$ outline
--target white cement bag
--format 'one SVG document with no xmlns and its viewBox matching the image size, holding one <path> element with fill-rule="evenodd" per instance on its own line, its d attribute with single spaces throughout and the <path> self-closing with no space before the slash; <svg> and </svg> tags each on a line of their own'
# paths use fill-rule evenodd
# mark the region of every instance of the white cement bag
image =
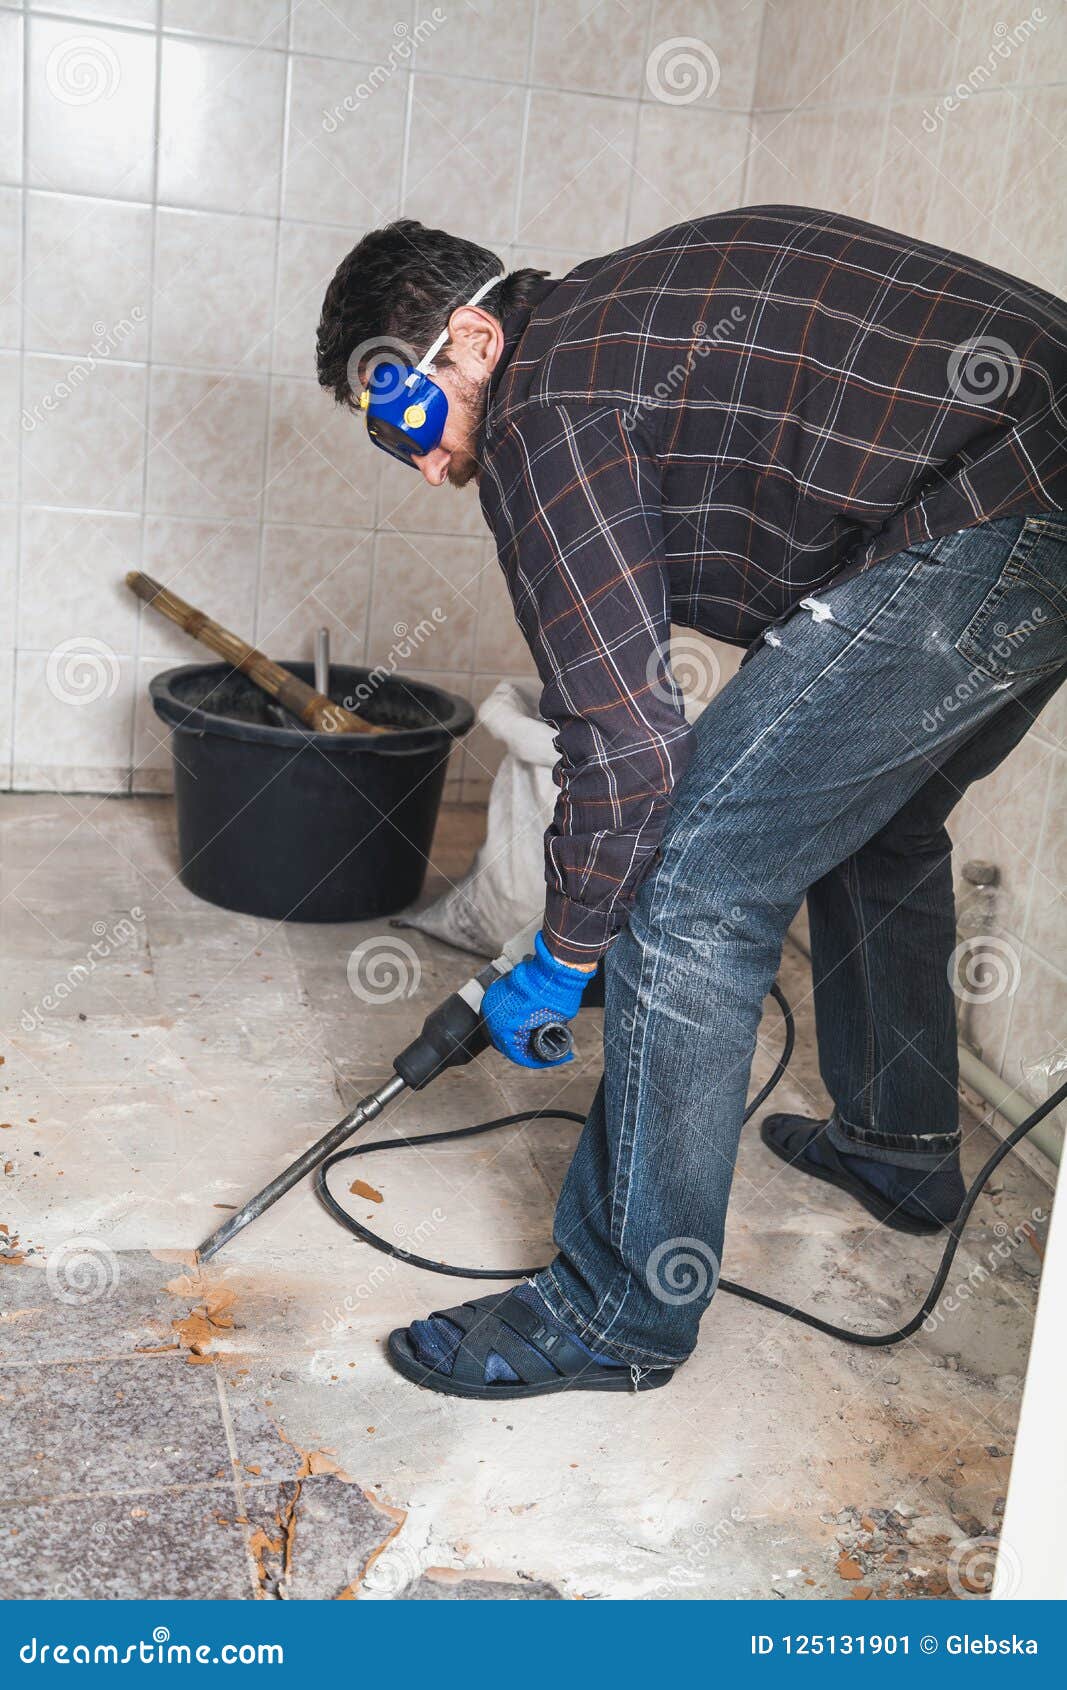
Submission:
<svg viewBox="0 0 1067 1690">
<path fill-rule="evenodd" d="M 506 752 L 492 784 L 488 806 L 488 830 L 469 870 L 458 885 L 425 909 L 404 918 L 403 923 L 464 950 L 491 957 L 498 955 L 504 943 L 543 910 L 545 898 L 543 834 L 551 819 L 557 794 L 551 773 L 559 757 L 553 742 L 555 729 L 538 715 L 540 682 L 516 683 L 501 681 L 477 711 L 477 721 L 506 746 Z"/>
</svg>

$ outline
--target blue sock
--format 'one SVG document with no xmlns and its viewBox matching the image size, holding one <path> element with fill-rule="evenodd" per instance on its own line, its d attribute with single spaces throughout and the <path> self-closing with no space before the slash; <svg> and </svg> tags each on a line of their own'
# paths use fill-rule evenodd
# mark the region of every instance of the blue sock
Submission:
<svg viewBox="0 0 1067 1690">
<path fill-rule="evenodd" d="M 923 1214 L 946 1224 L 954 1219 L 962 1204 L 965 1190 L 957 1159 L 950 1158 L 928 1170 L 911 1168 L 864 1157 L 859 1153 L 837 1149 L 837 1153 L 849 1169 L 889 1201 L 916 1215 Z M 819 1150 L 820 1140 L 817 1135 L 808 1145 L 805 1154 L 814 1163 L 824 1162 Z"/>
<path fill-rule="evenodd" d="M 421 1363 L 445 1375 L 451 1374 L 455 1356 L 463 1335 L 455 1325 L 439 1316 L 413 1322 L 408 1329 L 412 1345 Z M 532 1283 L 525 1282 L 515 1290 L 517 1295 L 549 1325 L 563 1331 L 600 1366 L 621 1366 L 608 1358 L 595 1355 L 581 1339 L 552 1315 Z M 517 1382 L 518 1376 L 505 1360 L 494 1352 L 490 1352 L 486 1365 L 486 1382 Z"/>
</svg>

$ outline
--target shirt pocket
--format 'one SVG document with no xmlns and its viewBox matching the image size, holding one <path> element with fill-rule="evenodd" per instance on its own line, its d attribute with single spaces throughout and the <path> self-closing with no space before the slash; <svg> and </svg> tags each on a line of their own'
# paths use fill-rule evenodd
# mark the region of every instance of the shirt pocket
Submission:
<svg viewBox="0 0 1067 1690">
<path fill-rule="evenodd" d="M 1046 518 L 1028 518 L 997 579 L 956 643 L 956 652 L 970 664 L 1003 683 L 1039 677 L 1067 664 L 1067 515 L 1053 514 Z"/>
</svg>

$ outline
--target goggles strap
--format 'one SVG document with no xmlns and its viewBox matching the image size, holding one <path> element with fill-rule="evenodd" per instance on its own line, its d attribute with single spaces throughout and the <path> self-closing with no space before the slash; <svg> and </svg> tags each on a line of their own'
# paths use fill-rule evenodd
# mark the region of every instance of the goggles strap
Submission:
<svg viewBox="0 0 1067 1690">
<path fill-rule="evenodd" d="M 416 374 L 427 374 L 434 360 L 449 338 L 449 331 L 447 324 L 444 330 L 433 343 L 407 379 L 406 385 L 410 384 Z M 475 305 L 496 286 L 503 276 L 503 272 L 495 275 L 485 283 L 466 301 L 461 303 L 470 306 Z M 461 308 L 457 306 L 453 310 Z"/>
</svg>

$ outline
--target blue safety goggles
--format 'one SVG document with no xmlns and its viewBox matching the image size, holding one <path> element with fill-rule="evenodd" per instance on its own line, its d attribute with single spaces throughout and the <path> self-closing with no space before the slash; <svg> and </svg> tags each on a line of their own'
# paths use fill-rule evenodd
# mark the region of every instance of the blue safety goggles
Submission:
<svg viewBox="0 0 1067 1690">
<path fill-rule="evenodd" d="M 413 460 L 434 450 L 441 442 L 448 414 L 447 395 L 428 373 L 436 357 L 450 337 L 447 325 L 417 365 L 413 366 L 382 357 L 370 369 L 366 385 L 361 392 L 359 404 L 366 417 L 368 433 L 374 444 L 400 461 L 418 469 Z M 465 304 L 475 305 L 500 281 L 500 275 L 493 275 Z"/>
</svg>

